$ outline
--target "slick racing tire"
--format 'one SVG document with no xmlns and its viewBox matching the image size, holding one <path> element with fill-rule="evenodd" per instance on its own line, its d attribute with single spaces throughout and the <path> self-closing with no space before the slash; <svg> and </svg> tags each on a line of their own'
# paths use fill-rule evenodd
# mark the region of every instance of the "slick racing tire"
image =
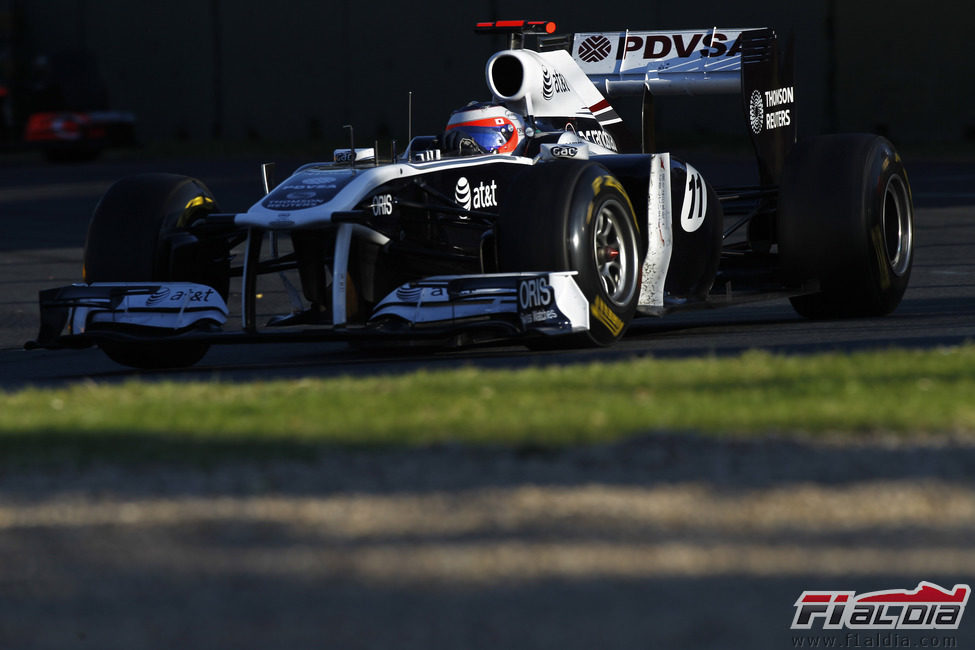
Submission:
<svg viewBox="0 0 975 650">
<path fill-rule="evenodd" d="M 214 286 L 226 298 L 229 282 L 229 268 L 226 273 L 227 281 L 223 281 L 223 272 L 219 269 L 205 278 L 193 277 L 195 270 L 181 267 L 179 260 L 171 259 L 167 238 L 177 234 L 206 213 L 216 211 L 217 206 L 208 188 L 198 180 L 183 176 L 168 174 L 145 174 L 122 179 L 110 187 L 97 206 L 89 224 L 84 253 L 84 274 L 86 282 L 196 281 Z M 101 348 L 112 360 L 123 365 L 145 369 L 186 367 L 197 363 L 207 352 L 209 344 L 195 342 L 106 342 L 99 343 Z"/>
<path fill-rule="evenodd" d="M 800 315 L 813 319 L 882 316 L 893 311 L 901 301 L 911 274 L 914 250 L 914 213 L 910 185 L 901 159 L 891 143 L 882 137 L 862 134 L 824 136 L 797 143 L 790 154 L 783 171 L 779 201 L 779 253 L 786 282 L 796 283 L 819 280 L 819 292 L 791 298 L 792 305 Z"/>
<path fill-rule="evenodd" d="M 564 160 L 540 164 L 523 173 L 514 181 L 503 205 L 496 233 L 499 269 L 503 272 L 541 271 L 576 271 L 575 280 L 589 303 L 590 329 L 581 335 L 551 339 L 553 345 L 563 342 L 569 345 L 610 345 L 621 337 L 635 314 L 639 297 L 640 270 L 638 223 L 630 200 L 622 185 L 602 166 L 594 162 Z"/>
</svg>

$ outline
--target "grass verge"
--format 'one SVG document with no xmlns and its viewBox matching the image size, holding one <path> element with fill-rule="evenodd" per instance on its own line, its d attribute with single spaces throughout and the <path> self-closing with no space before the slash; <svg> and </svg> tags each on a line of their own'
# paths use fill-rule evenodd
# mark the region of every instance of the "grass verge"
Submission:
<svg viewBox="0 0 975 650">
<path fill-rule="evenodd" d="M 930 350 L 897 350 L 806 356 L 784 356 L 756 351 L 733 357 L 669 360 L 656 359 L 503 371 L 470 368 L 395 376 L 236 383 L 131 382 L 120 385 L 79 384 L 64 388 L 0 393 L 0 452 L 5 458 L 72 455 L 137 457 L 151 459 L 241 452 L 247 455 L 304 455 L 328 446 L 417 446 L 443 442 L 539 447 L 612 442 L 640 432 L 687 430 L 717 435 L 786 432 L 854 434 L 868 432 L 975 434 L 975 345 Z"/>
</svg>

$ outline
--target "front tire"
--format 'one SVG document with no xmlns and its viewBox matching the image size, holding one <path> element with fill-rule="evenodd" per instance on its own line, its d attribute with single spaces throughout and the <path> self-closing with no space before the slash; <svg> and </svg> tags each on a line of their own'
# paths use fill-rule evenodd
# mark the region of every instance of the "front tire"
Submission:
<svg viewBox="0 0 975 650">
<path fill-rule="evenodd" d="M 538 271 L 577 271 L 575 279 L 590 305 L 590 330 L 577 337 L 568 337 L 571 344 L 610 346 L 621 337 L 635 314 L 639 297 L 640 266 L 638 224 L 631 202 L 622 185 L 602 166 L 593 162 L 573 161 L 553 161 L 533 167 L 515 180 L 503 208 L 496 235 L 499 267 L 502 272 Z"/>
<path fill-rule="evenodd" d="M 786 162 L 780 187 L 778 232 L 780 257 L 786 280 L 792 282 L 819 280 L 819 292 L 791 298 L 792 305 L 800 315 L 814 319 L 880 316 L 892 312 L 900 302 L 909 282 L 914 252 L 914 213 L 910 186 L 902 160 L 891 143 L 882 137 L 858 134 L 824 136 L 797 143 Z"/>
<path fill-rule="evenodd" d="M 145 174 L 122 179 L 110 187 L 97 206 L 89 224 L 84 254 L 84 274 L 86 282 L 110 282 L 193 281 L 211 285 L 226 298 L 230 270 L 214 269 L 204 277 L 195 277 L 202 273 L 172 257 L 168 239 L 184 231 L 192 222 L 218 208 L 209 190 L 200 180 L 171 174 Z M 99 346 L 112 360 L 120 364 L 141 369 L 159 369 L 191 366 L 201 360 L 209 348 L 209 344 L 193 342 L 128 342 L 104 341 Z"/>
</svg>

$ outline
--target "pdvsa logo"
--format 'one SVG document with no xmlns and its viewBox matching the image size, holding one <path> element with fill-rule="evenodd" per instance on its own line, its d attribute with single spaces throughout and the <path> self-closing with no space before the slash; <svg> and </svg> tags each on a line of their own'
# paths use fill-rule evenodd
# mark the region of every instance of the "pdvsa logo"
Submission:
<svg viewBox="0 0 975 650">
<path fill-rule="evenodd" d="M 631 54 L 646 60 L 656 60 L 672 58 L 690 59 L 696 52 L 702 58 L 733 57 L 741 55 L 741 40 L 740 35 L 729 45 L 729 35 L 719 32 L 708 32 L 704 33 L 669 33 L 631 34 L 621 35 L 616 56 L 617 60 L 629 59 Z"/>
<path fill-rule="evenodd" d="M 497 206 L 497 186 L 495 181 L 491 180 L 489 185 L 482 181 L 476 187 L 472 187 L 467 178 L 462 176 L 457 181 L 455 186 L 454 199 L 457 204 L 466 210 L 487 208 Z"/>
<path fill-rule="evenodd" d="M 810 629 L 817 623 L 824 629 L 958 629 L 971 591 L 969 585 L 957 584 L 950 590 L 922 580 L 914 590 L 887 590 L 857 594 L 852 591 L 803 591 L 793 606 L 796 610 L 791 629 Z"/>
<path fill-rule="evenodd" d="M 594 35 L 583 40 L 578 49 L 578 56 L 584 62 L 589 63 L 593 63 L 601 61 L 608 57 L 612 50 L 612 43 L 608 38 L 602 35 Z"/>
</svg>

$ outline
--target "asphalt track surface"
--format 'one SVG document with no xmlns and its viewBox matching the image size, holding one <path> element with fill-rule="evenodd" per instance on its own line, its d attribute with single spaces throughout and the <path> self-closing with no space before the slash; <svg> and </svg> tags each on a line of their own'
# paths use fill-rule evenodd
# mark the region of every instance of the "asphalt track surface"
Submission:
<svg viewBox="0 0 975 650">
<path fill-rule="evenodd" d="M 968 613 L 957 630 L 792 632 L 793 604 L 803 590 L 912 590 L 924 579 L 945 587 L 975 583 L 975 444 L 950 437 L 920 440 L 871 436 L 856 441 L 783 437 L 714 440 L 680 432 L 656 432 L 613 445 L 548 452 L 445 446 L 417 450 L 329 451 L 310 461 L 239 461 L 201 468 L 174 463 L 18 466 L 0 461 L 0 648 L 586 648 L 785 648 L 836 640 L 838 647 L 963 647 L 975 646 L 975 622 Z M 516 346 L 405 354 L 365 354 L 338 344 L 217 346 L 199 366 L 187 371 L 143 373 L 119 367 L 95 351 L 24 351 L 21 344 L 36 333 L 36 290 L 78 281 L 86 220 L 99 196 L 116 177 L 140 171 L 175 171 L 205 178 L 226 210 L 242 207 L 258 195 L 258 161 L 111 161 L 55 168 L 25 157 L 0 163 L 0 388 L 146 379 L 238 380 L 396 372 L 464 365 L 506 367 L 639 357 L 731 354 L 755 347 L 799 355 L 822 350 L 955 345 L 975 337 L 975 163 L 907 159 L 917 208 L 917 251 L 912 281 L 901 307 L 888 318 L 809 323 L 782 301 L 667 317 L 636 326 L 621 344 L 609 350 L 533 353 Z M 699 166 L 732 176 L 746 173 L 735 161 L 715 160 Z"/>
</svg>

